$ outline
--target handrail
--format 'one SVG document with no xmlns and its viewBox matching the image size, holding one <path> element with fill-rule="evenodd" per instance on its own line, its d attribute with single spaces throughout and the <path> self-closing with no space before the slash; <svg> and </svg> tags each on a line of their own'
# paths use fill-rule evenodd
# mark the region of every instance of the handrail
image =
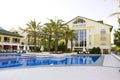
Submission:
<svg viewBox="0 0 120 80">
<path fill-rule="evenodd" d="M 111 55 L 118 59 L 120 62 L 120 56 L 116 55 L 113 53 L 111 53 Z"/>
</svg>

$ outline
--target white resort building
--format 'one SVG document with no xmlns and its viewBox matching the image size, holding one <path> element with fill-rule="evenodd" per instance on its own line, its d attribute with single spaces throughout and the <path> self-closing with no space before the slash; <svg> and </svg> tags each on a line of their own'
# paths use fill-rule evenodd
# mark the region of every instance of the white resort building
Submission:
<svg viewBox="0 0 120 80">
<path fill-rule="evenodd" d="M 85 48 L 87 50 L 92 49 L 94 47 L 98 47 L 100 48 L 102 53 L 110 53 L 111 51 L 111 36 L 112 26 L 107 24 L 104 24 L 103 21 L 97 21 L 83 17 L 79 16 L 76 17 L 68 22 L 67 23 L 72 30 L 75 30 L 75 32 L 77 36 L 77 40 L 73 41 L 74 46 L 74 50 L 79 50 Z M 69 41 L 69 46 L 70 48 L 71 44 Z"/>
<path fill-rule="evenodd" d="M 23 47 L 21 44 L 21 38 L 24 37 L 15 32 L 11 32 L 3 29 L 3 28 L 0 27 L 0 52 L 14 52 L 15 50 L 15 53 L 18 49 L 19 47 L 19 49 Z"/>
</svg>

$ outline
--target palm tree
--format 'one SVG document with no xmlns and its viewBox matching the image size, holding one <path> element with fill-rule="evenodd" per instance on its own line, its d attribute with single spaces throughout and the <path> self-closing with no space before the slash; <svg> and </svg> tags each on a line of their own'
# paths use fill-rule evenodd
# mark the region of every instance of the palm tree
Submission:
<svg viewBox="0 0 120 80">
<path fill-rule="evenodd" d="M 111 14 L 107 17 L 109 17 L 119 15 L 120 15 L 120 12 L 115 12 Z"/>
<path fill-rule="evenodd" d="M 63 32 L 63 27 L 65 27 L 67 25 L 63 23 L 63 20 L 59 19 L 58 20 L 54 19 L 56 20 L 50 19 L 49 22 L 50 20 L 49 24 L 52 28 L 53 32 L 53 36 L 55 39 L 55 53 L 57 53 L 58 49 L 58 43 L 59 39 Z"/>
<path fill-rule="evenodd" d="M 53 33 L 51 24 L 50 23 L 46 23 L 44 24 L 45 26 L 42 30 L 43 35 L 42 33 L 43 37 L 41 37 L 45 39 L 46 38 L 48 43 L 47 50 L 50 51 L 50 45 L 52 38 L 52 33 Z"/>
<path fill-rule="evenodd" d="M 120 21 L 120 16 L 119 18 L 120 12 L 115 12 L 111 14 L 110 14 L 107 19 L 108 19 L 113 16 L 118 16 L 118 17 L 117 20 L 118 18 L 118 22 L 120 25 L 119 19 Z"/>
<path fill-rule="evenodd" d="M 110 14 L 108 18 L 112 16 L 120 15 L 120 12 L 115 12 L 111 14 Z M 119 6 L 118 6 L 120 9 L 120 0 L 117 0 Z"/>
<path fill-rule="evenodd" d="M 110 14 L 107 19 L 112 16 L 120 15 L 120 12 L 115 12 L 111 14 Z M 117 7 L 120 8 L 120 0 L 115 0 L 117 1 L 119 6 Z"/>
<path fill-rule="evenodd" d="M 64 28 L 64 33 L 65 45 L 65 51 L 67 51 L 68 41 L 69 40 L 71 40 L 71 50 L 72 52 L 73 45 L 72 41 L 73 43 L 73 39 L 76 39 L 76 36 L 73 29 L 72 31 L 68 26 Z"/>
<path fill-rule="evenodd" d="M 34 51 L 36 52 L 37 51 L 36 44 L 37 34 L 41 26 L 40 27 L 40 22 L 38 23 L 37 24 L 35 20 L 32 20 L 25 25 L 29 26 L 25 29 L 19 28 L 24 32 L 25 32 L 29 34 L 33 37 L 34 41 Z"/>
<path fill-rule="evenodd" d="M 107 19 L 111 17 L 112 16 L 118 16 L 118 19 L 119 27 L 116 31 L 115 29 L 114 38 L 114 44 L 117 46 L 115 47 L 119 49 L 118 51 L 120 51 L 120 17 L 119 18 L 120 12 L 115 12 L 113 13 L 110 15 L 109 15 Z M 117 0 L 119 5 L 118 7 L 120 8 L 120 0 Z"/>
<path fill-rule="evenodd" d="M 116 31 L 115 29 L 114 38 L 114 43 L 116 46 L 116 50 L 120 52 L 120 18 L 118 18 L 119 27 Z"/>
<path fill-rule="evenodd" d="M 69 32 L 71 36 L 70 35 L 71 47 L 71 51 L 73 51 L 73 40 L 76 40 L 77 38 L 77 37 L 74 30 L 70 30 L 70 32 Z"/>
</svg>

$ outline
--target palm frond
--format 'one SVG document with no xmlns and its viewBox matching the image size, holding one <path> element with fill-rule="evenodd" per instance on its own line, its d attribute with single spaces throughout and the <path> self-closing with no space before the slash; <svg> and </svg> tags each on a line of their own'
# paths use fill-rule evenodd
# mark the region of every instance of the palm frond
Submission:
<svg viewBox="0 0 120 80">
<path fill-rule="evenodd" d="M 120 15 L 120 12 L 115 12 L 111 14 L 107 17 L 118 16 Z"/>
<path fill-rule="evenodd" d="M 119 20 L 120 12 L 115 12 L 111 14 L 107 17 L 106 21 L 111 17 L 117 16 Z"/>
</svg>

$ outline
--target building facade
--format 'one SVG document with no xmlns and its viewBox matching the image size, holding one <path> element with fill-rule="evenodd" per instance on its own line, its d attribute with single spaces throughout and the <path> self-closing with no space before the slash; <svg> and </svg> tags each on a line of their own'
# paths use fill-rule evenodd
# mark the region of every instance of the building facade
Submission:
<svg viewBox="0 0 120 80">
<path fill-rule="evenodd" d="M 18 30 L 14 28 L 12 28 L 11 27 L 10 32 L 21 34 L 19 35 L 23 36 L 20 40 L 21 45 L 19 45 L 24 47 L 22 48 L 20 48 L 24 51 L 30 52 L 28 51 L 34 51 L 34 39 L 32 35 L 22 31 L 23 30 Z M 36 44 L 37 48 L 40 47 L 40 39 L 41 38 L 37 37 L 36 42 L 37 46 Z"/>
<path fill-rule="evenodd" d="M 21 40 L 22 36 L 17 33 L 10 32 L 6 30 L 4 30 L 4 29 L 0 27 L 0 52 L 9 52 L 18 51 L 16 50 L 22 46 L 20 46 L 21 44 Z"/>
<path fill-rule="evenodd" d="M 73 49 L 75 50 L 79 50 L 85 48 L 87 50 L 92 49 L 94 47 L 98 47 L 100 48 L 102 53 L 110 53 L 111 51 L 111 36 L 112 26 L 107 24 L 104 24 L 103 21 L 97 21 L 89 19 L 84 17 L 79 16 L 73 19 L 67 23 L 69 27 L 73 30 L 75 30 L 75 33 L 77 37 L 77 39 L 73 41 L 74 46 Z M 69 47 L 71 45 L 70 41 L 69 43 Z"/>
</svg>

